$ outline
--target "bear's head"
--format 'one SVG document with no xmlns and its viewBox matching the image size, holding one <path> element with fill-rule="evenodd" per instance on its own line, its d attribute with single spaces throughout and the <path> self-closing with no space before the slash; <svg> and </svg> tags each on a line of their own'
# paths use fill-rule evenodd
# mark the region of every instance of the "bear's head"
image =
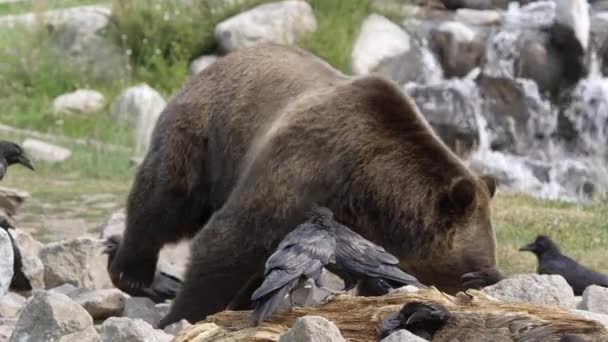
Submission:
<svg viewBox="0 0 608 342">
<path fill-rule="evenodd" d="M 435 200 L 435 206 L 429 210 L 434 213 L 434 224 L 426 228 L 424 250 L 419 253 L 417 258 L 410 257 L 401 259 L 405 261 L 404 268 L 414 273 L 419 280 L 426 284 L 435 286 L 444 291 L 452 293 L 463 290 L 461 283 L 461 277 L 466 273 L 479 271 L 496 267 L 496 236 L 491 220 L 491 202 L 496 190 L 496 182 L 491 176 L 463 176 L 455 178 L 446 189 L 440 190 Z"/>
</svg>

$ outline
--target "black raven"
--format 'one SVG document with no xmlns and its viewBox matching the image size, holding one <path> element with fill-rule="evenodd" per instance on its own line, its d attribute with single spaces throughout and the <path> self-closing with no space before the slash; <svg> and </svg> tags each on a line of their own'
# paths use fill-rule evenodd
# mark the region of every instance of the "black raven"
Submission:
<svg viewBox="0 0 608 342">
<path fill-rule="evenodd" d="M 576 261 L 562 254 L 556 243 L 551 240 L 548 236 L 540 235 L 533 242 L 519 249 L 519 251 L 529 251 L 535 254 L 538 259 L 538 267 L 537 272 L 540 274 L 559 275 L 563 276 L 568 283 L 573 289 L 575 295 L 580 296 L 588 286 L 595 285 L 608 287 L 608 276 L 601 274 L 581 265 Z"/>
<path fill-rule="evenodd" d="M 139 288 L 125 289 L 125 292 L 134 297 L 148 297 L 157 303 L 161 303 L 169 299 L 173 299 L 181 288 L 183 281 L 176 277 L 161 271 L 156 271 L 153 281 L 149 287 L 145 288 Z M 104 253 L 108 255 L 108 263 L 107 267 L 109 268 L 122 239 L 119 235 L 114 235 L 107 238 L 104 243 L 105 245 Z"/>
<path fill-rule="evenodd" d="M 404 329 L 424 339 L 431 340 L 433 335 L 446 324 L 448 320 L 452 317 L 446 307 L 438 303 L 411 302 L 404 305 L 400 311 L 389 315 L 382 321 L 378 330 L 378 340 L 382 340 L 398 330 Z"/>
<path fill-rule="evenodd" d="M 34 170 L 33 166 L 31 162 L 26 156 L 24 151 L 18 144 L 8 141 L 0 141 L 0 180 L 2 180 L 9 166 L 15 164 L 20 164 L 32 170 Z"/>
<path fill-rule="evenodd" d="M 299 225 L 282 240 L 273 254 L 267 259 L 265 267 L 265 278 L 261 286 L 253 293 L 251 298 L 254 305 L 251 321 L 255 326 L 270 317 L 283 298 L 293 290 L 301 281 L 310 278 L 316 281 L 320 275 L 323 267 L 344 279 L 347 290 L 355 286 L 358 280 L 367 279 L 377 279 L 387 291 L 394 287 L 409 285 L 424 287 L 417 279 L 398 268 L 398 259 L 384 250 L 336 221 L 333 214 L 328 208 L 315 206 L 311 212 L 307 221 Z"/>
</svg>

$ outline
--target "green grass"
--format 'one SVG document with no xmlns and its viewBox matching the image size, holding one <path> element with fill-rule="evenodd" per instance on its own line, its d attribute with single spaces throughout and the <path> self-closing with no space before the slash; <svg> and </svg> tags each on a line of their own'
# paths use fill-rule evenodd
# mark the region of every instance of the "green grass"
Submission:
<svg viewBox="0 0 608 342">
<path fill-rule="evenodd" d="M 494 210 L 493 219 L 497 234 L 499 266 L 508 273 L 528 273 L 536 271 L 537 261 L 533 254 L 528 252 L 519 252 L 518 248 L 534 240 L 537 234 L 544 234 L 550 236 L 561 248 L 563 253 L 594 269 L 608 273 L 608 253 L 605 248 L 608 244 L 608 201 L 598 201 L 590 205 L 580 205 L 562 202 L 537 200 L 526 196 L 504 196 L 498 196 L 493 205 Z"/>
<path fill-rule="evenodd" d="M 0 15 L 12 15 L 25 13 L 34 11 L 39 8 L 49 9 L 48 10 L 65 8 L 77 6 L 90 5 L 94 4 L 107 3 L 107 1 L 93 0 L 49 0 L 45 1 L 39 0 L 26 0 L 24 1 L 9 3 L 4 3 L 0 4 Z"/>
</svg>

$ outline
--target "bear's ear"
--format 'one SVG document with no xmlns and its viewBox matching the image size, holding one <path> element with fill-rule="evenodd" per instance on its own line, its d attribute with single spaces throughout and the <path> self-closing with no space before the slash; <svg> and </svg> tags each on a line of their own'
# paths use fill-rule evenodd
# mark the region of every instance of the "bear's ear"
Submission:
<svg viewBox="0 0 608 342">
<path fill-rule="evenodd" d="M 475 196 L 475 184 L 472 180 L 465 178 L 459 178 L 452 184 L 442 206 L 447 213 L 462 213 L 474 202 Z"/>
<path fill-rule="evenodd" d="M 495 178 L 493 176 L 489 175 L 483 175 L 479 178 L 481 178 L 487 186 L 488 190 L 489 190 L 490 198 L 493 198 L 495 194 L 497 186 L 497 182 Z"/>
</svg>

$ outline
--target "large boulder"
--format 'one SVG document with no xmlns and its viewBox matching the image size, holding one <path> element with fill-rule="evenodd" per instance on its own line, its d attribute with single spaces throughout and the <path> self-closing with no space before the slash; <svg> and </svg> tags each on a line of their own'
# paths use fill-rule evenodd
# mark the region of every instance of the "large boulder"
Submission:
<svg viewBox="0 0 608 342">
<path fill-rule="evenodd" d="M 101 327 L 101 340 L 104 342 L 167 342 L 172 340 L 173 336 L 167 334 L 161 330 L 154 329 L 152 326 L 140 319 L 136 319 L 112 317 L 106 320 Z"/>
<path fill-rule="evenodd" d="M 358 37 L 354 45 L 351 58 L 351 66 L 352 70 L 355 75 L 363 75 L 368 74 L 375 70 L 384 60 L 402 55 L 410 50 L 411 42 L 410 36 L 402 29 L 397 25 L 386 18 L 376 14 L 371 14 L 364 22 Z"/>
<path fill-rule="evenodd" d="M 0 298 L 6 295 L 9 289 L 12 280 L 13 274 L 13 265 L 14 259 L 12 243 L 8 232 L 4 229 L 0 229 Z"/>
<path fill-rule="evenodd" d="M 17 318 L 24 307 L 25 307 L 27 300 L 26 298 L 16 293 L 12 292 L 9 292 L 0 298 L 0 317 L 12 319 L 13 318 Z"/>
<path fill-rule="evenodd" d="M 114 120 L 127 125 L 135 129 L 134 139 L 135 141 L 135 150 L 137 155 L 142 155 L 146 152 L 153 130 L 160 115 L 167 103 L 157 91 L 145 84 L 141 84 L 130 88 L 122 92 L 114 101 L 111 106 L 110 114 Z"/>
<path fill-rule="evenodd" d="M 296 41 L 307 33 L 314 32 L 318 26 L 312 9 L 307 2 L 299 0 L 287 0 L 279 2 L 264 4 L 247 11 L 243 12 L 220 23 L 216 27 L 214 33 L 216 39 L 222 49 L 228 52 L 259 43 L 268 42 L 290 45 L 295 45 Z"/>
<path fill-rule="evenodd" d="M 44 275 L 46 287 L 51 288 L 67 283 L 80 287 L 90 289 L 112 288 L 113 287 L 107 271 L 107 255 L 102 253 L 104 248 L 102 240 L 84 237 L 71 240 L 67 240 L 50 243 L 44 246 L 40 252 L 40 256 L 45 266 L 45 271 Z"/>
<path fill-rule="evenodd" d="M 342 336 L 335 324 L 320 316 L 305 316 L 297 319 L 296 320 L 292 328 L 284 334 L 279 337 L 279 342 L 337 342 L 346 341 Z"/>
<path fill-rule="evenodd" d="M 548 275 L 526 274 L 506 279 L 494 285 L 485 288 L 481 291 L 496 299 L 507 302 L 514 303 L 528 303 L 544 305 L 555 305 L 566 308 L 575 309 L 575 299 L 573 291 L 564 278 L 558 275 Z"/>
<path fill-rule="evenodd" d="M 78 334 L 93 327 L 93 320 L 86 310 L 66 296 L 55 292 L 50 292 L 39 290 L 35 290 L 33 296 L 23 310 L 18 320 L 14 331 L 10 339 L 11 342 L 34 341 L 58 341 L 71 335 Z"/>
<path fill-rule="evenodd" d="M 80 89 L 73 92 L 61 95 L 53 100 L 52 109 L 53 113 L 58 114 L 58 113 L 77 114 L 91 114 L 100 111 L 105 105 L 105 97 L 99 92 L 87 89 Z"/>
</svg>

